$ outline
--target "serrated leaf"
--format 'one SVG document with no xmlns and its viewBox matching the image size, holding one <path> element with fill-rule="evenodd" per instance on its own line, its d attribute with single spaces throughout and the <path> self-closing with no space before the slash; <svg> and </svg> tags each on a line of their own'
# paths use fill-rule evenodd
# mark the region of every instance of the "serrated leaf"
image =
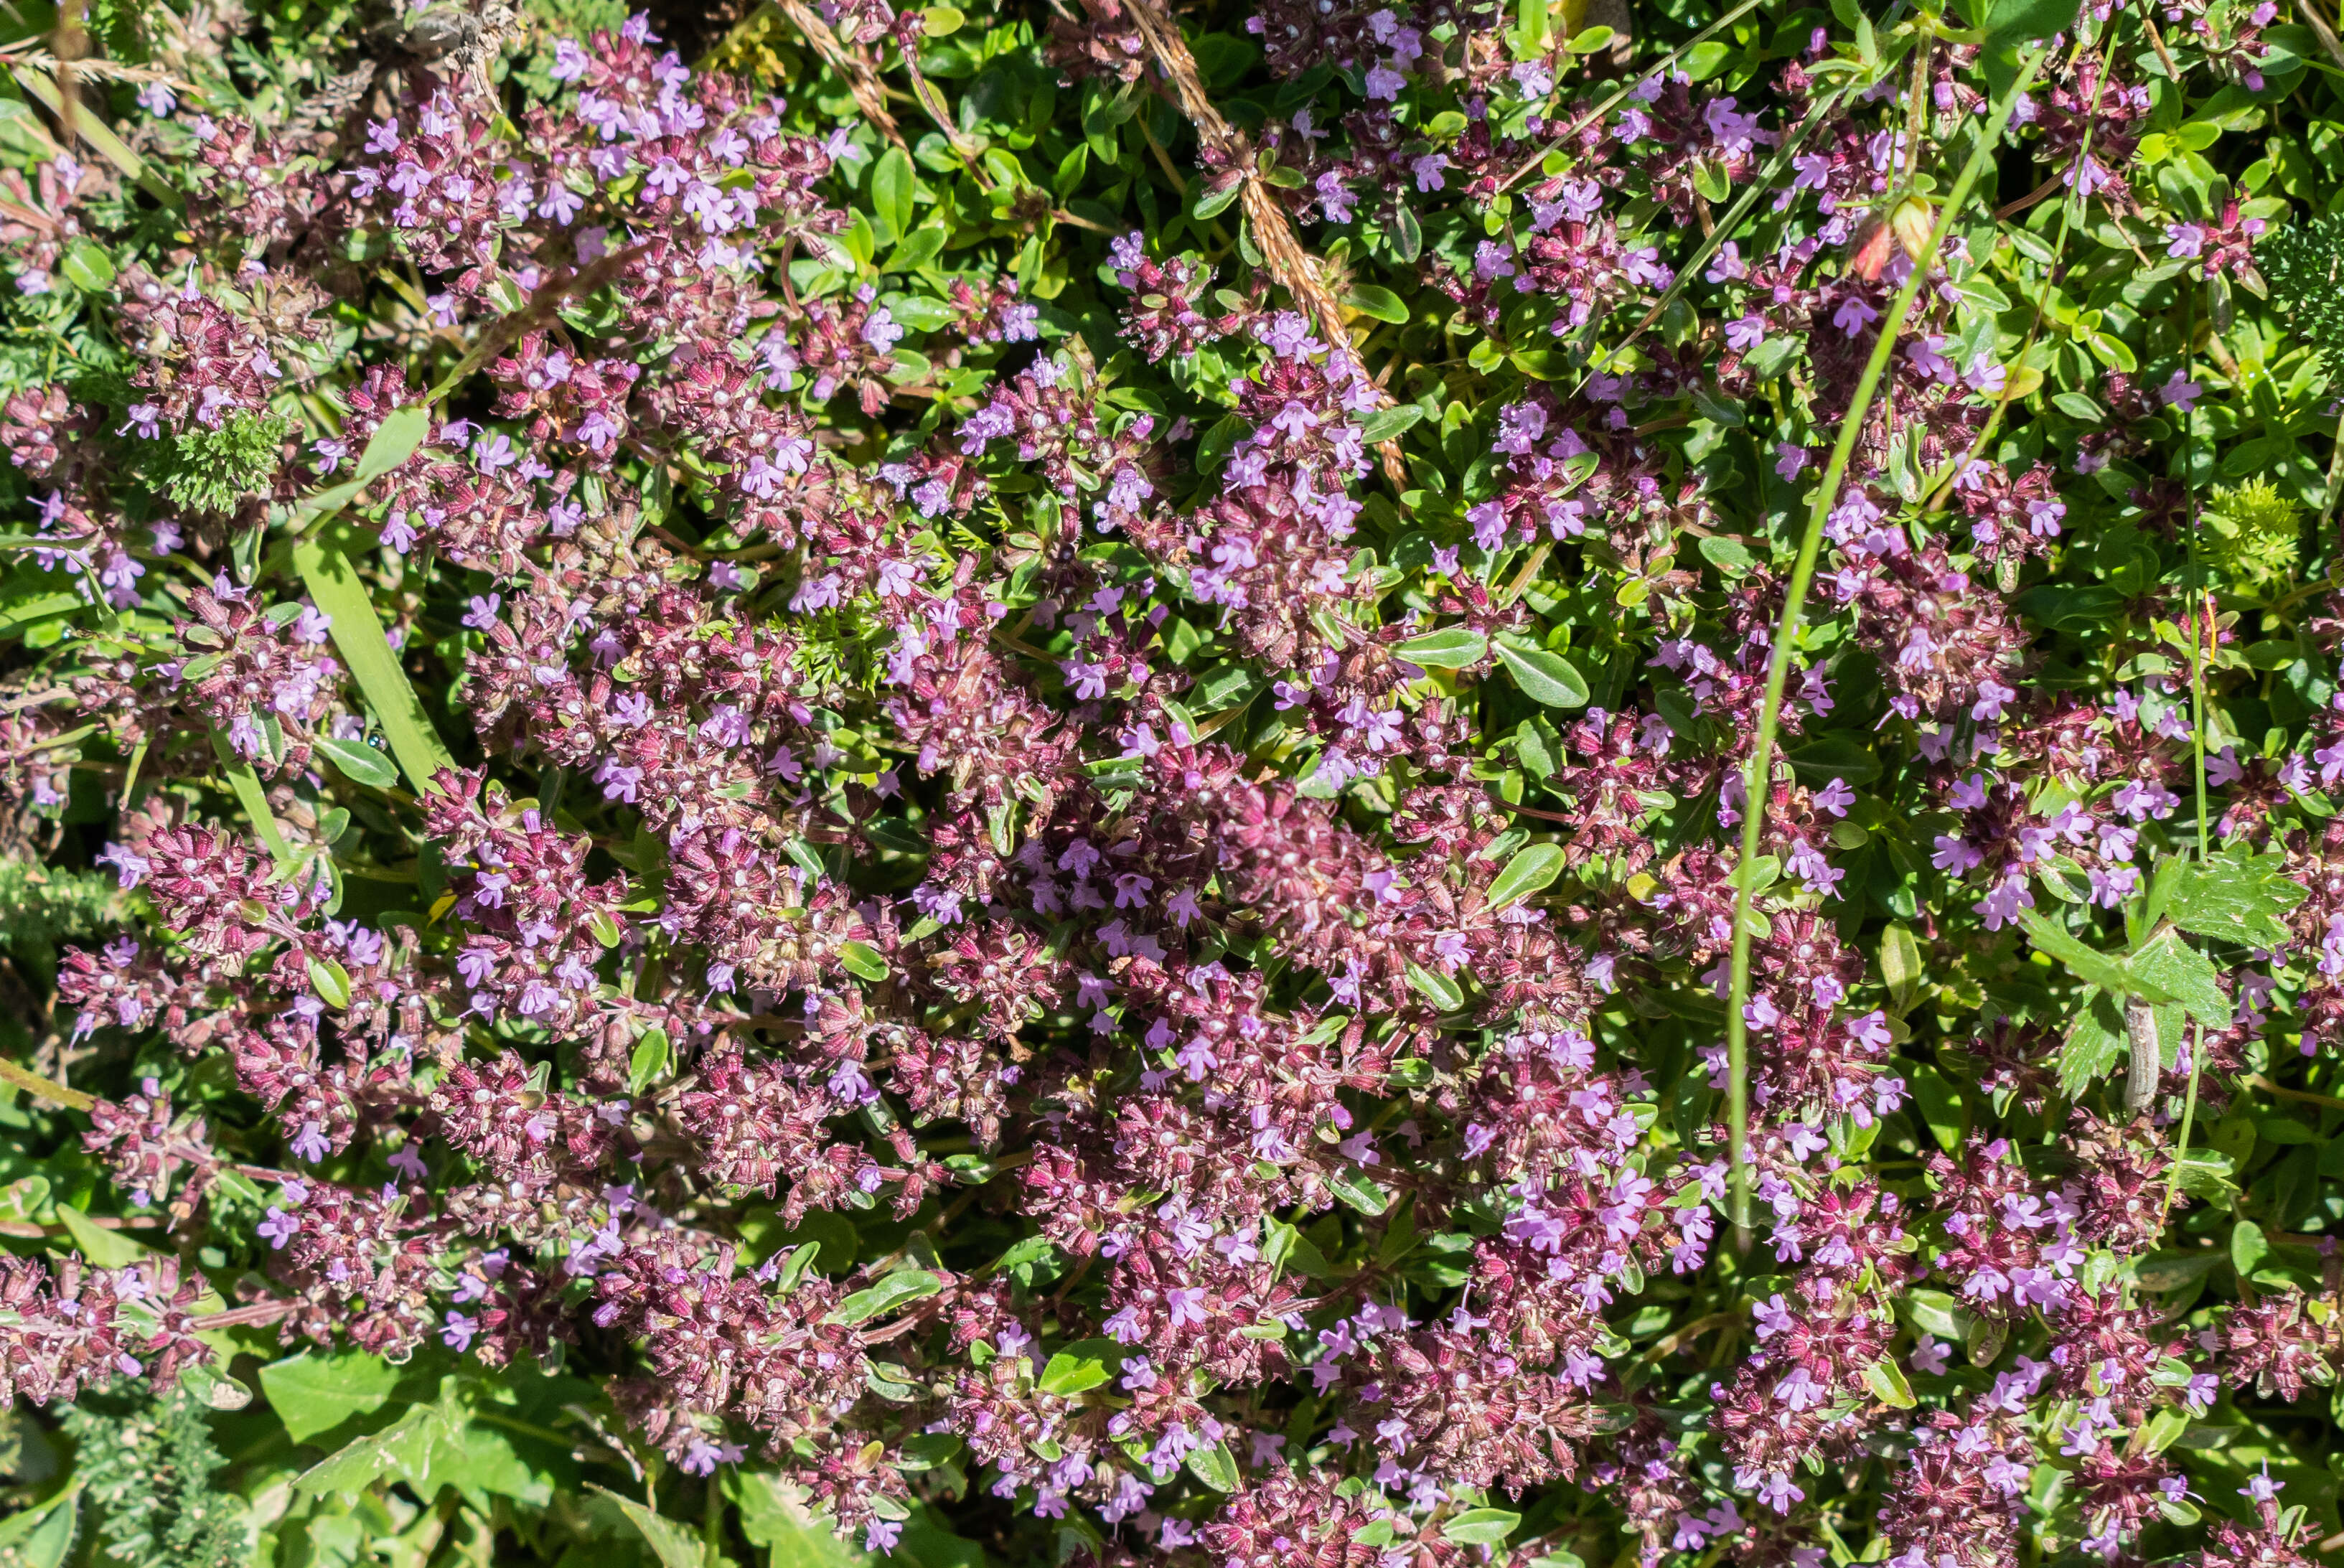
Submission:
<svg viewBox="0 0 2344 1568">
<path fill-rule="evenodd" d="M 2080 1098 L 2096 1079 L 2107 1074 L 2127 1051 L 2128 1038 L 2120 1006 L 2107 991 L 2095 990 L 2087 994 L 2059 1054 L 2058 1077 L 2061 1092 L 2071 1100 Z"/>
<path fill-rule="evenodd" d="M 1521 1514 L 1495 1508 L 1477 1508 L 1461 1512 L 1441 1523 L 1441 1534 L 1446 1540 L 1461 1544 L 1492 1546 L 1503 1542 L 1521 1522 Z"/>
<path fill-rule="evenodd" d="M 1124 1346 L 1112 1339 L 1087 1339 L 1068 1345 L 1051 1356 L 1035 1385 L 1041 1392 L 1065 1396 L 1079 1393 L 1109 1381 L 1120 1368 L 1127 1353 Z"/>
<path fill-rule="evenodd" d="M 2035 910 L 2023 908 L 2018 915 L 2019 921 L 2036 947 L 2060 962 L 2079 980 L 2117 996 L 2132 994 L 2138 987 L 2121 957 L 2097 951 Z"/>
<path fill-rule="evenodd" d="M 320 735 L 312 742 L 313 749 L 331 762 L 338 770 L 354 782 L 383 789 L 394 788 L 399 780 L 397 766 L 384 754 L 361 742 Z"/>
<path fill-rule="evenodd" d="M 355 1497 L 388 1475 L 419 1483 L 430 1479 L 432 1448 L 443 1439 L 454 1440 L 462 1426 L 465 1412 L 450 1399 L 413 1406 L 388 1427 L 352 1441 L 293 1480 L 295 1492 L 308 1497 L 334 1493 Z"/>
<path fill-rule="evenodd" d="M 935 1295 L 943 1290 L 945 1280 L 935 1272 L 917 1269 L 903 1270 L 886 1276 L 874 1285 L 845 1297 L 826 1320 L 834 1324 L 850 1325 L 863 1322 L 906 1303 Z"/>
<path fill-rule="evenodd" d="M 695 1533 L 605 1487 L 590 1482 L 590 1489 L 611 1499 L 642 1535 L 662 1568 L 706 1568 L 717 1559 L 713 1547 L 701 1540 Z"/>
<path fill-rule="evenodd" d="M 1573 664 L 1562 655 L 1541 648 L 1521 649 L 1501 640 L 1494 644 L 1496 653 L 1524 693 L 1546 706 L 1571 710 L 1584 706 L 1591 696 L 1585 679 Z"/>
<path fill-rule="evenodd" d="M 1499 909 L 1541 891 L 1554 882 L 1564 865 L 1565 855 L 1561 847 L 1551 842 L 1528 845 L 1515 854 L 1491 885 L 1488 893 L 1490 908 Z"/>
<path fill-rule="evenodd" d="M 2178 931 L 2168 928 L 2158 933 L 2127 959 L 2125 966 L 2134 979 L 2136 991 L 2152 987 L 2158 994 L 2151 999 L 2177 1001 L 2189 1016 L 2211 1030 L 2227 1028 L 2232 1017 L 2232 1007 L 2221 991 L 2213 962 L 2187 945 Z"/>
<path fill-rule="evenodd" d="M 1396 644 L 1389 650 L 1394 657 L 1428 668 L 1461 668 L 1478 663 L 1488 652 L 1488 640 L 1480 633 L 1460 627 L 1450 627 L 1428 632 Z"/>
<path fill-rule="evenodd" d="M 2276 948 L 2289 941 L 2290 933 L 2284 918 L 2308 895 L 2309 889 L 2288 877 L 2283 855 L 2253 855 L 2241 845 L 2234 845 L 2201 863 L 2187 863 L 2180 871 L 2165 913 L 2177 926 L 2201 936 L 2258 948 Z"/>
</svg>

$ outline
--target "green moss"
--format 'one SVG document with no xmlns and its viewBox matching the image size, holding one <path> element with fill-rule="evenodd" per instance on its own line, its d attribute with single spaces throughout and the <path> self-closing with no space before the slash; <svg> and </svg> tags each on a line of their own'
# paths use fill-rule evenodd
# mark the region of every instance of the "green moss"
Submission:
<svg viewBox="0 0 2344 1568">
<path fill-rule="evenodd" d="M 2237 487 L 2217 491 L 2205 516 L 2208 527 L 2203 538 L 2210 558 L 2226 577 L 2243 587 L 2268 587 L 2292 578 L 2298 564 L 2300 546 L 2300 508 L 2295 501 L 2281 494 L 2271 481 L 2259 478 Z"/>
</svg>

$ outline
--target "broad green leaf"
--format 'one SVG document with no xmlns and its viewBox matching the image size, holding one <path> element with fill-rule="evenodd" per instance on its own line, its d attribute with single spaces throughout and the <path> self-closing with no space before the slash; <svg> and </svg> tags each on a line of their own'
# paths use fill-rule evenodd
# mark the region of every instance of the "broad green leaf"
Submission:
<svg viewBox="0 0 2344 1568">
<path fill-rule="evenodd" d="M 2164 1249 L 2134 1261 L 2133 1276 L 2143 1290 L 2159 1293 L 2180 1289 L 2203 1277 L 2221 1257 L 2218 1251 L 2210 1249 Z"/>
<path fill-rule="evenodd" d="M 610 1489 L 595 1484 L 589 1489 L 610 1498 L 642 1534 L 662 1568 L 705 1568 L 716 1561 L 716 1552 L 692 1530 L 670 1520 Z"/>
<path fill-rule="evenodd" d="M 1111 1339 L 1089 1339 L 1072 1343 L 1052 1355 L 1036 1384 L 1042 1392 L 1064 1396 L 1082 1392 L 1109 1381 L 1120 1368 L 1127 1352 L 1123 1345 Z"/>
<path fill-rule="evenodd" d="M 439 1401 L 413 1406 L 389 1426 L 354 1440 L 294 1479 L 295 1492 L 308 1497 L 334 1493 L 355 1497 L 386 1477 L 408 1482 L 421 1488 L 432 1480 L 432 1452 L 439 1443 L 458 1438 L 466 1414 L 452 1396 L 445 1395 Z"/>
<path fill-rule="evenodd" d="M 60 1568 L 71 1552 L 76 1537 L 81 1483 L 76 1480 L 57 1497 L 0 1519 L 0 1559 L 15 1568 Z"/>
<path fill-rule="evenodd" d="M 1503 1542 L 1521 1522 L 1521 1514 L 1495 1508 L 1477 1508 L 1461 1512 L 1441 1523 L 1441 1534 L 1446 1540 L 1461 1544 L 1492 1546 Z"/>
<path fill-rule="evenodd" d="M 743 1533 L 752 1544 L 765 1548 L 769 1568 L 859 1568 L 865 1556 L 834 1533 L 827 1519 L 817 1517 L 807 1508 L 803 1493 L 776 1476 L 736 1468 L 727 1472 L 725 1488 L 738 1509 Z"/>
<path fill-rule="evenodd" d="M 2213 961 L 2188 946 L 2177 931 L 2168 928 L 2158 933 L 2125 962 L 2135 981 L 2135 991 L 2149 986 L 2157 993 L 2151 999 L 2177 1001 L 2192 1017 L 2211 1030 L 2228 1027 L 2233 1009 L 2220 989 Z"/>
<path fill-rule="evenodd" d="M 849 1325 L 863 1322 L 908 1302 L 937 1294 L 944 1287 L 944 1279 L 930 1270 L 913 1269 L 888 1275 L 870 1287 L 845 1297 L 827 1320 L 830 1323 Z"/>
<path fill-rule="evenodd" d="M 2120 1004 L 2108 992 L 2096 989 L 2087 994 L 2060 1052 L 2058 1069 L 2060 1091 L 2072 1100 L 2079 1098 L 2094 1081 L 2108 1073 L 2127 1053 L 2129 1043 Z"/>
<path fill-rule="evenodd" d="M 2287 876 L 2283 855 L 2253 855 L 2241 845 L 2234 845 L 2203 862 L 2183 865 L 2166 912 L 2176 926 L 2198 936 L 2250 947 L 2271 948 L 2284 945 L 2291 936 L 2284 918 L 2308 895 L 2309 889 Z"/>
<path fill-rule="evenodd" d="M 262 1367 L 258 1375 L 263 1394 L 292 1440 L 298 1443 L 328 1431 L 353 1416 L 373 1413 L 390 1400 L 402 1372 L 380 1358 L 357 1351 L 329 1353 L 311 1351 Z"/>
<path fill-rule="evenodd" d="M 235 753 L 225 734 L 215 726 L 211 733 L 213 749 L 237 800 L 280 875 L 291 873 L 296 860 L 268 804 L 266 792 L 249 764 Z"/>
<path fill-rule="evenodd" d="M 2252 1220 L 2238 1220 L 2233 1227 L 2230 1241 L 2230 1259 L 2236 1271 L 2242 1276 L 2251 1276 L 2270 1254 L 2270 1246 L 2262 1229 Z"/>
<path fill-rule="evenodd" d="M 1464 627 L 1450 627 L 1430 632 L 1395 644 L 1390 651 L 1394 657 L 1429 668 L 1461 668 L 1476 663 L 1485 655 L 1489 645 L 1487 638 Z"/>
<path fill-rule="evenodd" d="M 1909 1008 L 1917 998 L 1923 976 L 1923 963 L 1917 941 L 1910 928 L 1899 921 L 1889 925 L 1883 933 L 1880 950 L 1880 964 L 1883 981 L 1900 1011 Z"/>
<path fill-rule="evenodd" d="M 360 688 L 414 792 L 429 793 L 433 774 L 456 764 L 434 729 L 421 702 L 391 648 L 367 589 L 340 548 L 313 534 L 295 544 L 294 563 L 317 606 L 330 618 L 329 632 L 337 648 Z"/>
<path fill-rule="evenodd" d="M 396 787 L 399 778 L 396 765 L 384 754 L 360 741 L 322 736 L 313 740 L 313 747 L 347 777 L 357 783 L 386 789 Z"/>
<path fill-rule="evenodd" d="M 1490 908 L 1499 909 L 1535 894 L 1553 883 L 1563 866 L 1565 852 L 1553 843 L 1539 843 L 1524 846 L 1512 856 L 1491 885 L 1489 893 Z"/>
<path fill-rule="evenodd" d="M 1566 709 L 1583 707 L 1591 694 L 1584 678 L 1572 663 L 1561 654 L 1540 648 L 1518 648 L 1501 639 L 1494 644 L 1496 653 L 1525 694 L 1547 706 Z"/>
</svg>

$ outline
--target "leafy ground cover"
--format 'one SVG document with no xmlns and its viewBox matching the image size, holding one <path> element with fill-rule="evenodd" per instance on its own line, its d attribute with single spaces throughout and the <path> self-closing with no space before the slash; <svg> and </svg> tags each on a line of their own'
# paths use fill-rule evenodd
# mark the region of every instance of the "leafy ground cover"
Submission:
<svg viewBox="0 0 2344 1568">
<path fill-rule="evenodd" d="M 0 1388 L 7 1564 L 1194 1564 L 1194 1568 L 2313 1563 L 2344 1549 L 2334 1378 L 2344 1351 L 2344 841 L 2337 503 L 2344 449 L 2344 47 L 2317 0 L 1894 4 L 1076 0 L 997 9 L 833 0 L 635 15 L 601 5 L 106 0 L 0 21 Z"/>
</svg>

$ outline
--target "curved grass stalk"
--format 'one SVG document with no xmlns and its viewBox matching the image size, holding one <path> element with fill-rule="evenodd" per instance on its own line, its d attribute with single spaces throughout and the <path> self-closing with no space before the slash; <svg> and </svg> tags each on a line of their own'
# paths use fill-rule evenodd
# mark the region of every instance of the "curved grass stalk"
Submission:
<svg viewBox="0 0 2344 1568">
<path fill-rule="evenodd" d="M 1892 303 L 1855 389 L 1810 511 L 1787 589 L 1785 604 L 1774 636 L 1761 716 L 1746 774 L 1741 849 L 1735 870 L 1735 898 L 1727 1025 L 1729 1093 L 1731 1207 L 1737 1247 L 1746 1249 L 1750 1240 L 1748 1141 L 1747 1031 L 1753 882 L 1771 788 L 1773 752 L 1789 669 L 1803 623 L 1804 602 L 1817 562 L 1824 522 L 1833 508 L 1905 319 L 1958 213 L 1962 212 L 1993 155 L 2019 96 L 2026 92 L 2050 51 L 2045 45 L 2028 54 L 2011 86 L 1999 97 L 1979 140 L 1936 216 L 1920 258 Z"/>
</svg>

